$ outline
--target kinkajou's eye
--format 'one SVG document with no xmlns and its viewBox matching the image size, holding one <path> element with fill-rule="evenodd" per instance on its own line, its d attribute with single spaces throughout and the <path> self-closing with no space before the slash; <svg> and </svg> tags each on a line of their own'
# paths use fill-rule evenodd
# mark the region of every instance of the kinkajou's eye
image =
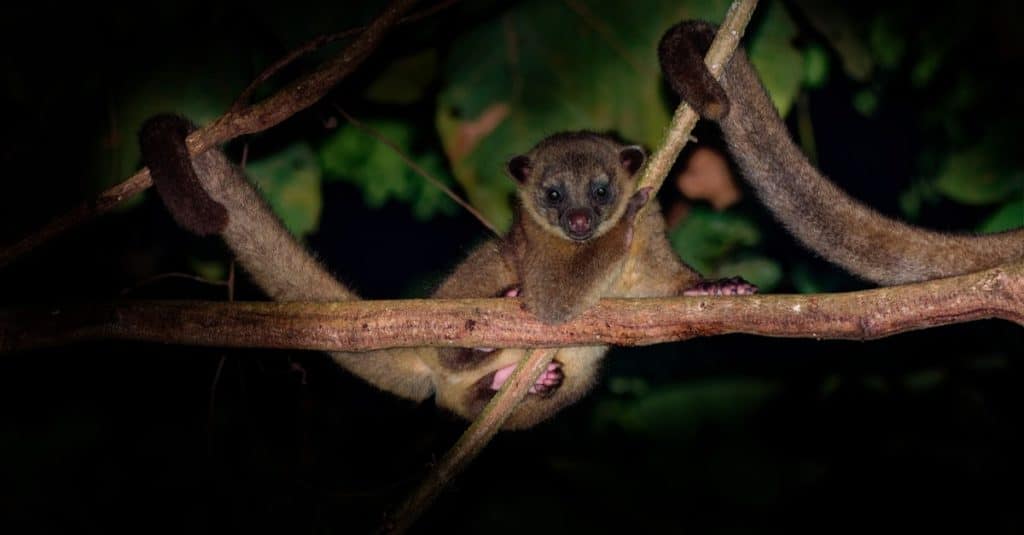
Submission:
<svg viewBox="0 0 1024 535">
<path fill-rule="evenodd" d="M 547 201 L 550 203 L 555 204 L 561 201 L 562 195 L 557 189 L 551 188 L 545 192 Z"/>
<path fill-rule="evenodd" d="M 608 193 L 607 187 L 603 186 L 598 186 L 594 188 L 593 193 L 596 198 L 601 199 L 607 197 Z"/>
</svg>

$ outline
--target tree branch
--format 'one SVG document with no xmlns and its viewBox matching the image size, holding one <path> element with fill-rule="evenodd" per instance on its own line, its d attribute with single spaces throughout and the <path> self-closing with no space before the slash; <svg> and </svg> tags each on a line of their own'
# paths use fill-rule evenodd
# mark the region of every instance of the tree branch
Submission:
<svg viewBox="0 0 1024 535">
<path fill-rule="evenodd" d="M 318 36 L 311 40 L 293 49 L 267 67 L 258 75 L 254 79 L 239 96 L 229 110 L 234 112 L 244 107 L 258 88 L 286 67 L 298 59 L 315 51 L 327 45 L 349 37 L 365 30 L 366 26 L 360 26 L 331 34 Z M 460 0 L 445 0 L 400 19 L 397 24 L 401 25 L 417 21 L 449 7 Z"/>
<path fill-rule="evenodd" d="M 394 26 L 411 7 L 416 0 L 393 0 L 383 12 L 340 54 L 325 62 L 313 72 L 292 83 L 268 98 L 245 108 L 233 109 L 206 126 L 196 130 L 186 138 L 190 153 L 194 156 L 237 137 L 262 131 L 274 126 L 318 101 L 335 85 L 356 69 L 379 44 L 389 29 Z M 96 200 L 82 204 L 11 246 L 0 251 L 0 268 L 48 241 L 111 210 L 123 201 L 140 193 L 153 184 L 147 168 L 143 168 L 123 182 L 101 193 Z"/>
<path fill-rule="evenodd" d="M 394 347 L 551 347 L 600 344 L 634 346 L 723 334 L 742 333 L 776 337 L 869 340 L 918 329 L 995 317 L 1024 325 L 1024 260 L 981 272 L 920 283 L 839 294 L 765 295 L 734 297 L 687 297 L 659 299 L 606 299 L 573 321 L 560 325 L 546 325 L 521 308 L 518 299 L 398 300 L 310 303 L 133 302 L 48 308 L 38 307 L 0 310 L 0 352 L 11 352 L 92 340 L 124 340 L 210 346 L 285 348 L 333 351 L 364 351 Z"/>
</svg>

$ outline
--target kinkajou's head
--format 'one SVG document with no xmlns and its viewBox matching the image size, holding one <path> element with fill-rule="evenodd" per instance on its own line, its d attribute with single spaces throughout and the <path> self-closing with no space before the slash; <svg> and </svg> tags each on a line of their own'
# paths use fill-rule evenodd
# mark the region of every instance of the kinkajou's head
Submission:
<svg viewBox="0 0 1024 535">
<path fill-rule="evenodd" d="M 527 153 L 510 159 L 506 171 L 518 183 L 521 202 L 526 212 L 542 227 L 566 239 L 582 242 L 598 237 L 611 228 L 622 215 L 635 188 L 634 176 L 645 160 L 645 153 L 640 147 L 622 145 L 608 137 L 590 132 L 568 132 L 554 135 L 543 140 Z"/>
</svg>

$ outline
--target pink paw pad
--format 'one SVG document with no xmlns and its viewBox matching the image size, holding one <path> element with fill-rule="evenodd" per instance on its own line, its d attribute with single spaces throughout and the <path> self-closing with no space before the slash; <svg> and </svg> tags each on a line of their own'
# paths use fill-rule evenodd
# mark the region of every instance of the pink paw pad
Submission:
<svg viewBox="0 0 1024 535">
<path fill-rule="evenodd" d="M 757 293 L 758 287 L 739 277 L 733 277 L 726 279 L 712 280 L 702 281 L 684 291 L 682 295 L 689 296 L 712 296 L 731 295 L 751 295 Z"/>
<path fill-rule="evenodd" d="M 551 362 L 546 369 L 529 389 L 529 393 L 544 396 L 549 395 L 555 391 L 561 385 L 564 380 L 564 374 L 561 363 L 557 362 Z M 509 365 L 496 371 L 492 380 L 491 389 L 497 391 L 502 387 L 511 375 L 514 370 L 516 365 Z"/>
</svg>

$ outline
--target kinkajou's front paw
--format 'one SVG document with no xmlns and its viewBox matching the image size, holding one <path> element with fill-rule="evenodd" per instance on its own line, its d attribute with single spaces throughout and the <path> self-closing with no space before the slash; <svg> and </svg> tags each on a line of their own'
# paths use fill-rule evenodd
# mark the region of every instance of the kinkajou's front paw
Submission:
<svg viewBox="0 0 1024 535">
<path fill-rule="evenodd" d="M 627 247 L 631 245 L 636 216 L 640 209 L 648 202 L 652 189 L 651 187 L 644 187 L 634 193 L 628 202 L 626 211 L 623 216 L 624 223 L 628 225 L 624 240 Z"/>
<path fill-rule="evenodd" d="M 746 281 L 740 277 L 732 277 L 732 278 L 713 280 L 704 280 L 683 291 L 683 295 L 687 296 L 728 295 L 749 295 L 756 294 L 758 290 L 757 286 Z"/>
</svg>

